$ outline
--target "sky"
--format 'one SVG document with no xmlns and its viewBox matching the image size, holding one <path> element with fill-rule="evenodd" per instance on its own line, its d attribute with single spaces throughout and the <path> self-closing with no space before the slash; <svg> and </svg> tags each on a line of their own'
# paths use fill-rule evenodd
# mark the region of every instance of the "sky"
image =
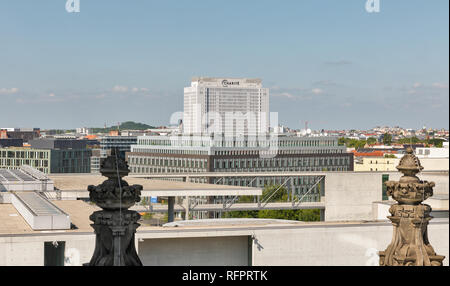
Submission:
<svg viewBox="0 0 450 286">
<path fill-rule="evenodd" d="M 365 0 L 157 0 L 126 1 L 112 0 L 80 0 L 80 12 L 66 12 L 66 0 L 27 1 L 23 0 L 0 0 L 0 127 L 30 127 L 70 129 L 78 127 L 100 127 L 126 121 L 133 121 L 156 125 L 167 125 L 172 114 L 183 110 L 183 88 L 190 85 L 191 78 L 197 76 L 262 78 L 264 87 L 270 88 L 270 110 L 277 113 L 280 124 L 297 129 L 303 128 L 307 120 L 311 129 L 366 129 L 386 125 L 417 129 L 423 126 L 449 129 L 449 0 L 380 0 L 379 12 L 367 13 Z"/>
</svg>

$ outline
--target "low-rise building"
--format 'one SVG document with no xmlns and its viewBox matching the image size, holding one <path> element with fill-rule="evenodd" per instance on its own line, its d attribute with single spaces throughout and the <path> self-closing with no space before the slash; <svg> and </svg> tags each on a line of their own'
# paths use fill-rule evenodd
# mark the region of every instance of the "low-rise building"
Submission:
<svg viewBox="0 0 450 286">
<path fill-rule="evenodd" d="M 19 138 L 0 138 L 0 147 L 22 147 L 23 145 L 23 139 Z"/>
<path fill-rule="evenodd" d="M 377 172 L 386 171 L 396 171 L 396 167 L 399 163 L 399 159 L 397 158 L 374 157 L 358 157 L 360 158 L 355 158 L 354 169 L 354 171 L 359 172 L 369 172 L 373 171 Z"/>
<path fill-rule="evenodd" d="M 23 165 L 28 165 L 33 167 L 46 174 L 53 173 L 90 173 L 90 164 L 91 150 L 87 149 L 39 149 L 23 147 L 13 147 L 9 148 L 0 148 L 0 168 L 11 169 L 18 169 Z"/>
<path fill-rule="evenodd" d="M 33 139 L 41 137 L 40 136 L 40 129 L 38 128 L 0 128 L 3 132 L 7 132 L 6 133 L 7 138 L 21 139 L 26 142 L 27 142 Z"/>
<path fill-rule="evenodd" d="M 416 148 L 416 149 L 415 153 L 418 158 L 449 158 L 449 151 L 448 142 L 443 142 L 446 143 L 442 148 L 430 147 L 424 147 Z"/>
</svg>

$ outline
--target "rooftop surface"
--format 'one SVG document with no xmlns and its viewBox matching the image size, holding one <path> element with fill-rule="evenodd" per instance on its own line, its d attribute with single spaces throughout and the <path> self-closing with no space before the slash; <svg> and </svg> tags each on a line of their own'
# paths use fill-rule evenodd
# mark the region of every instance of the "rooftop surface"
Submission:
<svg viewBox="0 0 450 286">
<path fill-rule="evenodd" d="M 93 223 L 89 220 L 89 216 L 95 211 L 100 210 L 99 208 L 79 200 L 75 201 L 52 201 L 52 203 L 69 215 L 72 223 L 77 228 L 69 230 L 63 232 L 92 232 L 93 230 L 90 224 Z M 0 226 L 0 235 L 11 234 L 34 234 L 48 231 L 34 231 L 12 204 L 0 204 Z M 57 231 L 49 231 L 52 232 L 59 232 Z"/>
<path fill-rule="evenodd" d="M 336 227 L 367 226 L 375 224 L 384 224 L 389 225 L 390 223 L 386 221 L 358 221 L 336 222 L 306 222 L 268 219 L 213 219 L 211 220 L 203 220 L 181 221 L 168 224 L 163 227 L 140 226 L 137 231 L 138 234 L 159 233 L 169 235 L 173 232 L 187 231 L 186 235 L 195 235 L 191 232 L 202 231 L 214 231 L 218 230 L 245 231 L 252 229 L 269 228 L 325 227 Z M 74 201 L 52 201 L 56 206 L 60 208 L 69 215 L 72 223 L 76 228 L 68 230 L 57 230 L 51 231 L 33 230 L 16 210 L 12 204 L 0 204 L 0 235 L 1 236 L 52 234 L 95 234 L 88 217 L 95 211 L 101 210 L 98 207 L 79 200 Z M 439 219 L 435 218 L 430 223 L 444 223 L 448 224 L 448 218 Z"/>
</svg>

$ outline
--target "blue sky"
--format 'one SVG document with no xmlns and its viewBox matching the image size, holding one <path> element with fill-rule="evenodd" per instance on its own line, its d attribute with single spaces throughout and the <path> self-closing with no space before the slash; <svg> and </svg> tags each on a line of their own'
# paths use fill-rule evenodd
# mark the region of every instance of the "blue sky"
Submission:
<svg viewBox="0 0 450 286">
<path fill-rule="evenodd" d="M 449 6 L 449 0 L 380 0 L 380 13 L 366 13 L 364 0 L 226 0 L 162 0 L 156 1 L 80 0 L 80 13 L 66 13 L 64 0 L 29 1 L 21 0 L 0 0 L 0 127 L 72 128 L 84 126 L 102 126 L 130 120 L 156 125 L 167 124 L 172 113 L 183 109 L 183 89 L 193 76 L 242 77 L 260 78 L 271 93 L 271 112 L 279 112 L 279 122 L 293 128 L 302 128 L 306 120 L 313 129 L 370 128 L 379 125 L 399 125 L 406 128 L 419 128 L 424 125 L 437 128 L 449 128 Z"/>
</svg>

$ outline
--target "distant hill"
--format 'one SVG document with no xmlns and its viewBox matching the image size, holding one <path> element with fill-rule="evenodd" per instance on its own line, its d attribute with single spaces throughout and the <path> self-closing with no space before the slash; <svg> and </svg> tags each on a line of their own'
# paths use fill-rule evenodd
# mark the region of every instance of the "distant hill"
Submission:
<svg viewBox="0 0 450 286">
<path fill-rule="evenodd" d="M 156 127 L 141 123 L 137 123 L 132 121 L 128 121 L 121 124 L 120 127 L 121 130 L 142 130 L 153 129 Z"/>
<path fill-rule="evenodd" d="M 121 123 L 119 127 L 121 131 L 122 130 L 142 130 L 153 129 L 156 127 L 142 123 L 138 123 L 131 121 L 126 121 L 128 122 Z M 117 126 L 111 126 L 113 127 L 101 128 L 92 128 L 92 132 L 95 133 L 108 133 L 108 132 L 113 130 L 117 130 Z"/>
</svg>

